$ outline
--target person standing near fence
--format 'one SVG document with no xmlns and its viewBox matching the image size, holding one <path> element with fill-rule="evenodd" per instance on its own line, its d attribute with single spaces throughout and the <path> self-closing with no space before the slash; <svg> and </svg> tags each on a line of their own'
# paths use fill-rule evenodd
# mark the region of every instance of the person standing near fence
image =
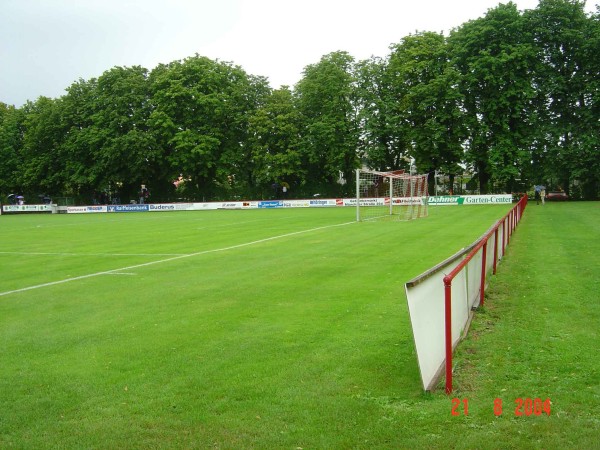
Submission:
<svg viewBox="0 0 600 450">
<path fill-rule="evenodd" d="M 545 195 L 545 186 L 541 185 L 536 185 L 535 184 L 534 189 L 536 204 L 539 205 L 541 200 L 543 205 Z M 542 192 L 544 192 L 544 199 L 542 196 Z"/>
<path fill-rule="evenodd" d="M 141 189 L 139 195 L 139 204 L 144 204 L 147 199 L 148 199 L 149 195 L 149 191 L 146 186 L 147 185 L 142 184 L 141 187 Z"/>
</svg>

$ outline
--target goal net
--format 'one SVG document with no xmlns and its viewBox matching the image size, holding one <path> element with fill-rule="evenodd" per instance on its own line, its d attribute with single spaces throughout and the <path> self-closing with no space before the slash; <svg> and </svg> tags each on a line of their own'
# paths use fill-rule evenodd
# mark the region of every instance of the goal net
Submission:
<svg viewBox="0 0 600 450">
<path fill-rule="evenodd" d="M 376 220 L 388 220 L 405 221 L 428 216 L 428 174 L 409 175 L 401 171 L 383 172 L 361 169 L 357 169 L 356 176 L 356 187 L 357 221 Z"/>
</svg>

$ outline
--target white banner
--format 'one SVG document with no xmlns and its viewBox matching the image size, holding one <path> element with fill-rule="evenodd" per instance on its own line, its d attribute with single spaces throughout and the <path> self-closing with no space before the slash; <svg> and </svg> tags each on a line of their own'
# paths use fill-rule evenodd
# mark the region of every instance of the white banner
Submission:
<svg viewBox="0 0 600 450">
<path fill-rule="evenodd" d="M 513 198 L 512 194 L 496 194 L 494 195 L 479 195 L 447 196 L 432 196 L 428 197 L 428 205 L 483 205 L 506 204 L 510 204 L 513 202 Z"/>
<path fill-rule="evenodd" d="M 32 204 L 30 205 L 3 205 L 2 208 L 3 212 L 51 212 L 54 205 L 44 204 Z"/>
<path fill-rule="evenodd" d="M 311 199 L 245 201 L 217 202 L 163 203 L 150 204 L 75 206 L 67 207 L 67 213 L 126 212 L 196 211 L 203 210 L 232 209 L 238 210 L 247 209 L 292 208 L 356 207 L 356 198 L 315 198 Z M 508 194 L 492 195 L 439 196 L 423 197 L 395 197 L 391 199 L 387 197 L 360 198 L 360 206 L 390 206 L 390 201 L 395 205 L 422 205 L 426 203 L 430 205 L 484 205 L 507 204 L 512 203 L 512 195 Z M 51 210 L 49 205 L 24 205 L 18 206 L 10 205 L 2 207 L 6 212 L 33 211 L 29 209 L 17 209 L 15 208 L 42 207 L 47 207 L 47 211 Z"/>
</svg>

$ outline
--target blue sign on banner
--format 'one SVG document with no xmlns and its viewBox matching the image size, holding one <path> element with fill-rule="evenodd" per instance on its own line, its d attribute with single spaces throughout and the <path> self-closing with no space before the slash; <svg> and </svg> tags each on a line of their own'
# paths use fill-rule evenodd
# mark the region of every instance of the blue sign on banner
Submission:
<svg viewBox="0 0 600 450">
<path fill-rule="evenodd" d="M 149 205 L 145 205 L 134 204 L 130 205 L 109 205 L 108 208 L 108 212 L 145 212 L 149 211 Z"/>
<path fill-rule="evenodd" d="M 283 207 L 283 201 L 262 201 L 258 203 L 258 207 L 261 208 L 274 208 Z"/>
</svg>

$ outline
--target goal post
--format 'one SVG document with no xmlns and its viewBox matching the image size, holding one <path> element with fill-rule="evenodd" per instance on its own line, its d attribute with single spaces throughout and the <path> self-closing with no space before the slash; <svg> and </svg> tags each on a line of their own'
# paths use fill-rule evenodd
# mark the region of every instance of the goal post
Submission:
<svg viewBox="0 0 600 450">
<path fill-rule="evenodd" d="M 428 216 L 428 195 L 427 174 L 408 175 L 402 171 L 384 172 L 362 169 L 356 169 L 356 221 L 375 220 L 394 220 L 398 221 L 409 220 Z"/>
</svg>

